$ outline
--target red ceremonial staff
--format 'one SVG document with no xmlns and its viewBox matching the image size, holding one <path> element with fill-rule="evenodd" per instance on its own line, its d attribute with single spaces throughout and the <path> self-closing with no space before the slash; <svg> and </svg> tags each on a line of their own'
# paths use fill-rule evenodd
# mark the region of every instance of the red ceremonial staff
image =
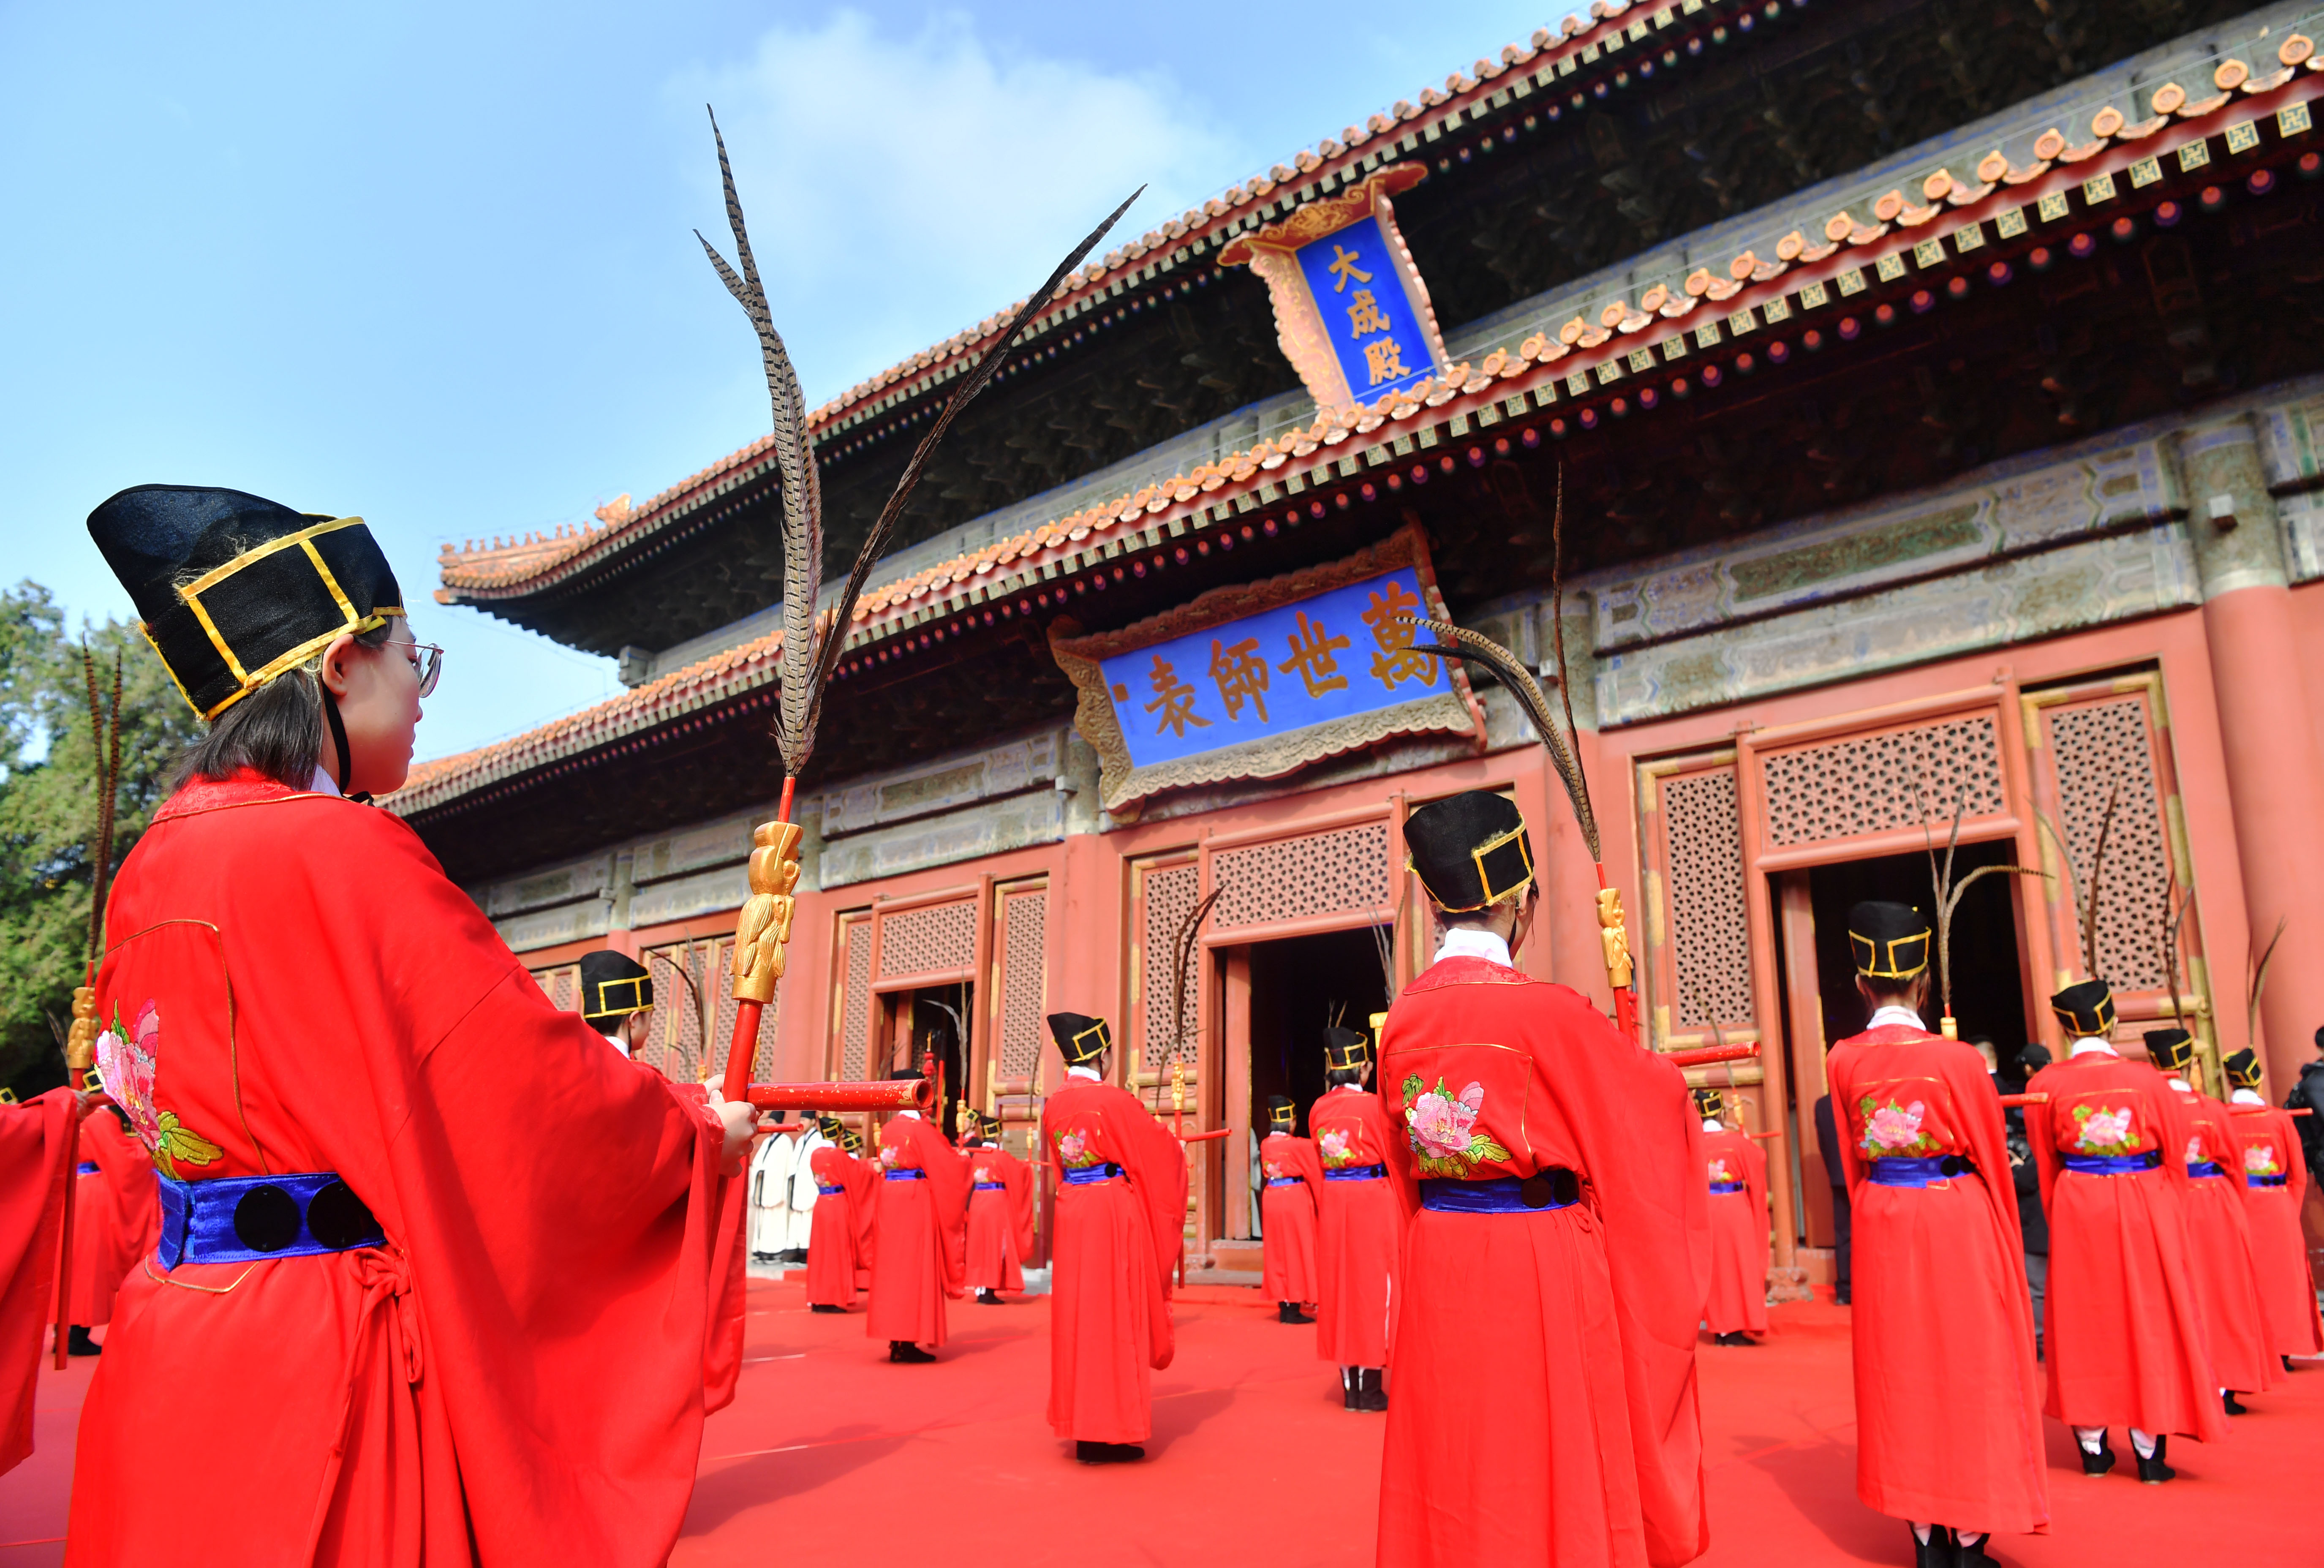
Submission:
<svg viewBox="0 0 2324 1568">
<path fill-rule="evenodd" d="M 1135 199 L 1137 191 L 1083 241 L 1017 312 L 942 410 L 912 455 L 860 549 L 843 591 L 829 611 L 818 611 L 824 543 L 819 484 L 798 383 L 761 284 L 726 152 L 713 114 L 712 122 L 740 274 L 697 230 L 706 254 L 757 331 L 772 407 L 773 443 L 780 488 L 784 578 L 779 701 L 773 730 L 785 773 L 777 817 L 755 827 L 748 870 L 751 896 L 740 913 L 732 963 L 736 1016 L 722 1090 L 726 1100 L 747 1099 L 761 1109 L 879 1110 L 926 1107 L 935 1088 L 927 1079 L 859 1084 L 757 1085 L 750 1083 L 761 1014 L 782 975 L 799 873 L 800 826 L 791 820 L 795 788 L 810 758 L 825 689 L 843 650 L 859 596 L 873 567 L 885 551 L 906 502 L 951 423 L 993 378 L 1020 333 Z"/>
</svg>

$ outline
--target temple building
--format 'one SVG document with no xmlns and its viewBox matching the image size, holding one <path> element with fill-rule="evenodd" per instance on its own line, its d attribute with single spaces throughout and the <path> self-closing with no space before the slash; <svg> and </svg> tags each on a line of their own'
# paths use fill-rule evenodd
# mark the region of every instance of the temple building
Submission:
<svg viewBox="0 0 2324 1568">
<path fill-rule="evenodd" d="M 994 353 L 1007 367 L 945 440 L 849 629 L 802 799 L 806 872 L 788 974 L 761 1044 L 761 1078 L 856 1078 L 932 1051 L 953 1097 L 1001 1115 L 1012 1143 L 1061 1072 L 1041 1019 L 1066 1008 L 1114 1020 L 1120 1076 L 1197 1131 L 1190 1238 L 1198 1267 L 1256 1268 L 1250 1148 L 1269 1093 L 1317 1093 L 1324 1026 L 1362 1022 L 1432 956 L 1434 932 L 1400 844 L 1412 808 L 1463 788 L 1508 790 L 1534 826 L 1545 907 L 1522 965 L 1611 1005 L 1588 850 L 1521 710 L 1485 673 L 1415 650 L 1413 614 L 1444 615 L 1512 647 L 1574 715 L 1609 879 L 1628 908 L 1644 1036 L 1656 1048 L 1757 1039 L 1757 1061 L 1695 1074 L 1737 1085 L 1772 1155 L 1777 1268 L 1794 1284 L 1827 1276 L 1831 1216 L 1813 1117 L 1827 1044 L 1862 1028 L 1841 918 L 1868 895 L 1936 906 L 1930 862 L 2025 868 L 1969 885 L 1950 925 L 1950 1005 L 1963 1037 L 2063 1047 L 2046 995 L 2093 971 L 2116 988 L 2126 1049 L 2160 1017 L 2187 1016 L 2207 1062 L 2256 1042 L 2281 1098 L 2324 1012 L 2324 245 L 2312 12 L 2172 0 L 1601 0 L 1091 262 L 1012 347 L 1001 312 L 816 410 L 812 421 L 835 581 L 958 375 Z M 622 662 L 624 695 L 510 741 L 421 766 L 392 802 L 560 1000 L 580 952 L 610 944 L 656 961 L 663 1058 L 696 1075 L 733 1018 L 722 984 L 752 824 L 772 815 L 780 579 L 776 466 L 761 441 L 588 527 L 446 551 L 438 595 Z"/>
</svg>

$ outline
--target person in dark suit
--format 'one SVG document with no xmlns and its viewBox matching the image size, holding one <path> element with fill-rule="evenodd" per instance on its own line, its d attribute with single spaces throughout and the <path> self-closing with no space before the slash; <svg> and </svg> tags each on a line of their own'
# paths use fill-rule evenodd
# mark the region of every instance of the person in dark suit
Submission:
<svg viewBox="0 0 2324 1568">
<path fill-rule="evenodd" d="M 2043 1356 L 2043 1307 L 2049 1250 L 2049 1230 L 2041 1200 L 2038 1168 L 2032 1157 L 2021 1108 L 2006 1110 L 2007 1144 L 2022 1234 L 2026 1277 L 2032 1304 L 2037 1360 Z M 2028 1042 L 2018 1052 L 2015 1081 L 2003 1081 L 2000 1085 L 2005 1093 L 2023 1093 L 2024 1080 L 2051 1063 L 2051 1053 L 2042 1044 Z"/>
<path fill-rule="evenodd" d="M 1835 1116 L 1831 1096 L 1827 1093 L 1817 1100 L 1812 1109 L 1819 1146 L 1831 1191 L 1835 1251 L 1835 1301 L 1843 1305 L 1851 1302 L 1851 1244 L 1852 1230 L 1849 1194 L 1841 1161 Z"/>
</svg>

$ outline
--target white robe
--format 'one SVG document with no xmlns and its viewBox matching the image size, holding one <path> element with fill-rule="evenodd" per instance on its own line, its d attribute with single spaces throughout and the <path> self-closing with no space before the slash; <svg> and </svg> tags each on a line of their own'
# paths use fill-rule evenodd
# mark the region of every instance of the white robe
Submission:
<svg viewBox="0 0 2324 1568">
<path fill-rule="evenodd" d="M 820 1130 L 810 1124 L 804 1132 L 779 1132 L 765 1137 L 752 1158 L 750 1178 L 750 1250 L 753 1255 L 766 1256 L 808 1247 L 812 1228 L 811 1211 L 818 1194 L 810 1160 L 814 1151 L 830 1144 Z"/>
</svg>

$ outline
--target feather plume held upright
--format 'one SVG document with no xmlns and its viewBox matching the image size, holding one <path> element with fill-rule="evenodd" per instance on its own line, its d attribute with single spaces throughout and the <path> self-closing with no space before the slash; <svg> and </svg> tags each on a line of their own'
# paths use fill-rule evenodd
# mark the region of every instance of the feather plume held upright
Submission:
<svg viewBox="0 0 2324 1568">
<path fill-rule="evenodd" d="M 1416 644 L 1413 650 L 1482 663 L 1495 674 L 1526 713 L 1548 752 L 1554 769 L 1572 802 L 1576 818 L 1593 862 L 1602 860 L 1600 834 L 1586 784 L 1569 737 L 1562 734 L 1548 699 L 1533 675 L 1512 651 L 1481 634 L 1451 623 L 1423 618 L 1416 624 L 1445 641 L 1433 644 Z"/>
<path fill-rule="evenodd" d="M 748 315 L 760 340 L 772 407 L 775 451 L 783 498 L 784 613 L 776 737 L 787 774 L 796 780 L 812 754 L 825 689 L 838 660 L 857 600 L 872 567 L 886 552 L 905 504 L 951 422 L 992 380 L 1020 333 L 1142 191 L 1133 192 L 1054 270 L 1045 284 L 1015 313 L 996 343 L 954 392 L 918 445 L 862 545 L 840 598 L 826 615 L 816 615 L 824 542 L 818 478 L 796 374 L 778 332 L 759 278 L 724 144 L 712 115 L 727 214 L 737 249 L 740 274 L 697 230 L 696 236 L 724 284 Z"/>
</svg>

